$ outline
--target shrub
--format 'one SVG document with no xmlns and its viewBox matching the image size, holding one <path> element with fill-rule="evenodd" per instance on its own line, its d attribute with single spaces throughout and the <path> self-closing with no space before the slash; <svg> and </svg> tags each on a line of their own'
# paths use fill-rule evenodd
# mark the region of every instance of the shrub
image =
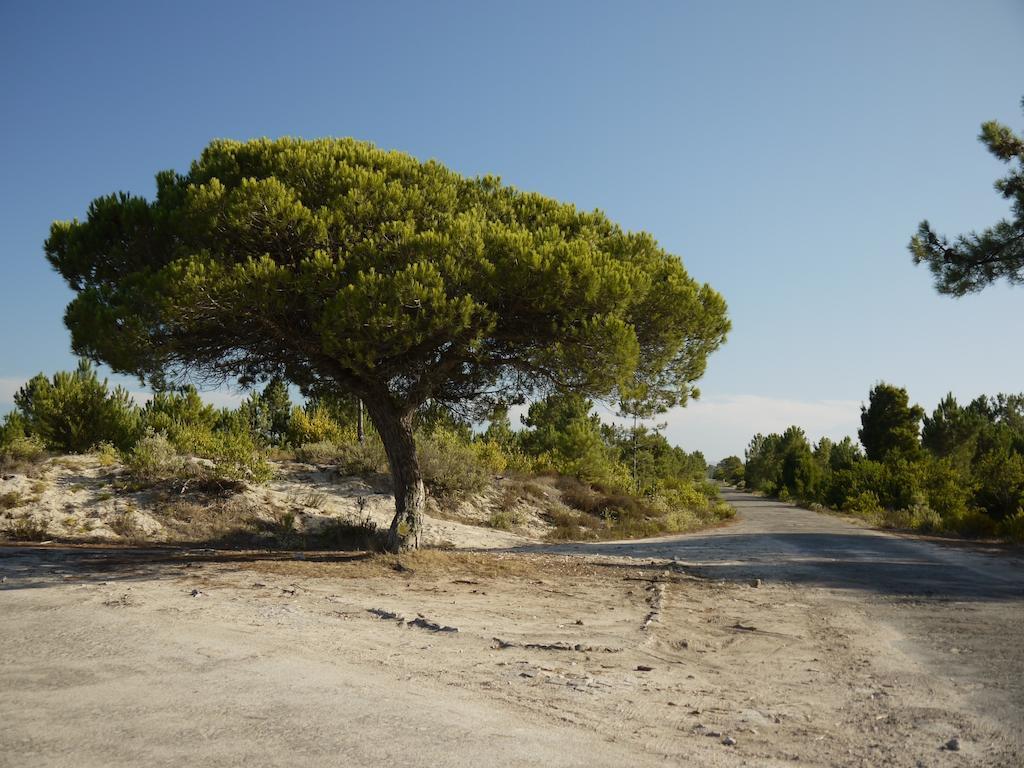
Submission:
<svg viewBox="0 0 1024 768">
<path fill-rule="evenodd" d="M 6 414 L 0 427 L 0 453 L 3 453 L 13 441 L 27 437 L 27 426 L 25 418 L 22 414 L 15 410 Z"/>
<path fill-rule="evenodd" d="M 280 546 L 289 547 L 293 547 L 297 545 L 299 541 L 299 536 L 295 526 L 297 519 L 293 511 L 285 511 L 276 520 L 269 524 L 268 529 L 277 541 Z"/>
<path fill-rule="evenodd" d="M 149 433 L 139 440 L 134 447 L 125 457 L 125 467 L 133 478 L 137 481 L 150 484 L 181 477 L 185 474 L 186 462 L 168 438 L 162 433 Z"/>
<path fill-rule="evenodd" d="M 493 457 L 488 448 L 482 451 L 455 431 L 446 427 L 437 427 L 430 435 L 418 435 L 417 444 L 420 466 L 424 481 L 434 492 L 444 495 L 480 491 L 494 475 L 493 466 L 487 462 Z"/>
<path fill-rule="evenodd" d="M 36 520 L 28 515 L 24 515 L 11 523 L 6 532 L 9 537 L 16 540 L 37 541 L 42 541 L 48 538 L 49 532 L 48 524 L 46 520 Z"/>
<path fill-rule="evenodd" d="M 556 473 L 554 459 L 549 453 L 545 452 L 535 455 L 529 454 L 517 448 L 512 448 L 505 452 L 506 472 L 522 475 L 534 475 Z"/>
<path fill-rule="evenodd" d="M 382 443 L 375 433 L 367 433 L 363 443 L 359 442 L 354 429 L 343 431 L 343 442 L 339 445 L 338 466 L 345 472 L 364 476 L 378 474 L 385 474 L 389 472 L 387 457 Z"/>
<path fill-rule="evenodd" d="M 110 520 L 108 526 L 115 534 L 130 541 L 135 541 L 142 537 L 143 531 L 137 520 L 135 512 L 129 509 L 117 512 Z"/>
<path fill-rule="evenodd" d="M 29 434 L 38 435 L 49 449 L 72 453 L 83 453 L 98 442 L 109 442 L 121 449 L 127 449 L 132 443 L 139 431 L 139 409 L 134 405 L 128 392 L 120 387 L 110 389 L 106 380 L 101 381 L 90 363 L 83 359 L 74 372 L 59 372 L 50 379 L 41 374 L 34 377 L 15 394 L 15 402 L 24 420 L 25 431 Z"/>
<path fill-rule="evenodd" d="M 566 505 L 589 515 L 600 517 L 604 516 L 609 506 L 608 500 L 591 485 L 571 476 L 560 476 L 557 481 L 556 485 L 561 494 L 561 500 Z"/>
<path fill-rule="evenodd" d="M 224 429 L 212 430 L 197 426 L 188 426 L 180 429 L 174 442 L 179 451 L 215 462 L 210 474 L 219 479 L 234 481 L 250 481 L 256 483 L 266 482 L 272 476 L 272 470 L 263 453 L 256 443 L 251 433 L 243 429 Z"/>
<path fill-rule="evenodd" d="M 928 506 L 944 519 L 953 518 L 964 513 L 968 510 L 974 490 L 973 483 L 959 471 L 955 467 L 949 460 L 931 459 L 925 462 L 924 477 L 924 488 Z"/>
<path fill-rule="evenodd" d="M 0 461 L 5 465 L 12 465 L 39 462 L 47 457 L 47 451 L 41 438 L 35 435 L 14 437 L 6 446 L 0 456 Z"/>
<path fill-rule="evenodd" d="M 910 510 L 911 514 L 910 525 L 913 530 L 924 533 L 936 533 L 940 532 L 945 528 L 944 524 L 943 517 L 935 510 L 924 504 L 918 504 Z"/>
<path fill-rule="evenodd" d="M 172 533 L 177 540 L 211 542 L 217 540 L 227 545 L 254 546 L 259 543 L 250 535 L 254 524 L 254 511 L 251 501 L 242 496 L 234 495 L 211 496 L 204 492 L 195 497 L 174 493 L 168 495 L 153 510 L 159 517 L 164 530 Z"/>
<path fill-rule="evenodd" d="M 40 473 L 47 458 L 48 454 L 40 438 L 36 436 L 22 437 L 13 438 L 0 452 L 0 472 L 23 474 L 32 477 Z"/>
<path fill-rule="evenodd" d="M 333 519 L 327 520 L 318 527 L 315 532 L 306 538 L 306 547 L 318 549 L 343 550 L 355 550 L 377 552 L 383 552 L 385 547 L 387 531 L 382 529 L 373 521 L 368 518 L 360 521 L 352 521 Z"/>
<path fill-rule="evenodd" d="M 492 528 L 504 530 L 509 530 L 523 523 L 523 516 L 521 512 L 513 508 L 507 508 L 493 511 L 488 520 L 488 525 Z"/>
<path fill-rule="evenodd" d="M 986 514 L 977 510 L 969 510 L 945 521 L 945 527 L 951 531 L 967 537 L 991 537 L 996 534 L 997 526 L 996 522 Z"/>
<path fill-rule="evenodd" d="M 570 510 L 555 509 L 548 512 L 547 517 L 554 527 L 548 534 L 548 539 L 559 540 L 569 540 L 594 539 L 598 537 L 598 531 L 603 525 L 602 521 L 592 516 Z"/>
<path fill-rule="evenodd" d="M 25 502 L 22 494 L 16 491 L 12 491 L 0 495 L 0 510 L 6 510 L 18 507 Z"/>
<path fill-rule="evenodd" d="M 305 443 L 296 448 L 295 453 L 296 460 L 304 463 L 315 464 L 323 464 L 334 463 L 338 461 L 341 455 L 342 451 L 339 445 L 333 442 L 324 440 L 319 442 Z"/>
<path fill-rule="evenodd" d="M 695 530 L 703 525 L 706 521 L 691 509 L 685 508 L 677 508 L 669 511 L 665 517 L 665 532 L 672 533 L 680 533 Z"/>
<path fill-rule="evenodd" d="M 489 470 L 491 474 L 497 475 L 505 472 L 508 466 L 508 458 L 501 444 L 494 441 L 483 439 L 476 439 L 469 444 L 478 461 Z"/>
<path fill-rule="evenodd" d="M 1021 508 L 1013 515 L 1006 518 L 999 524 L 998 531 L 999 535 L 1012 541 L 1024 543 L 1024 508 Z"/>
<path fill-rule="evenodd" d="M 997 445 L 981 454 L 974 466 L 973 473 L 978 485 L 974 498 L 976 505 L 982 508 L 995 520 L 1000 520 L 1015 514 L 1024 501 L 1024 453 L 1016 453 L 1009 445 Z"/>
<path fill-rule="evenodd" d="M 842 511 L 869 518 L 875 517 L 882 512 L 878 497 L 873 491 L 861 491 L 855 496 L 846 499 L 845 503 L 842 508 Z"/>
<path fill-rule="evenodd" d="M 188 428 L 197 428 L 212 430 L 218 425 L 219 415 L 213 405 L 205 404 L 194 387 L 189 387 L 181 392 L 158 392 L 146 403 L 141 412 L 140 425 L 142 432 L 162 433 L 168 436 L 172 442 L 177 442 L 179 431 Z"/>
<path fill-rule="evenodd" d="M 343 473 L 365 476 L 389 472 L 387 460 L 382 443 L 376 435 L 367 434 L 363 443 L 359 443 L 354 430 L 343 429 L 338 432 L 341 443 L 327 440 L 299 445 L 295 452 L 296 460 L 313 464 L 336 464 Z"/>
<path fill-rule="evenodd" d="M 120 455 L 115 447 L 112 443 L 104 441 L 97 444 L 91 448 L 90 453 L 98 462 L 101 466 L 108 467 L 113 466 L 118 463 L 120 459 Z"/>
<path fill-rule="evenodd" d="M 661 505 L 667 510 L 665 517 L 665 532 L 682 532 L 696 529 L 710 523 L 731 518 L 735 515 L 735 510 L 729 505 L 717 499 L 717 488 L 712 485 L 703 483 L 686 485 L 670 490 L 661 492 L 650 500 L 650 505 Z"/>
<path fill-rule="evenodd" d="M 684 509 L 697 510 L 702 512 L 709 509 L 711 498 L 703 489 L 691 484 L 662 492 L 659 496 L 671 507 L 675 509 Z"/>
<path fill-rule="evenodd" d="M 328 409 L 322 405 L 315 405 L 309 410 L 298 407 L 293 408 L 288 422 L 286 435 L 289 443 L 294 446 L 299 446 L 307 444 L 328 442 L 336 444 L 340 444 L 347 441 L 343 428 L 331 415 Z"/>
</svg>

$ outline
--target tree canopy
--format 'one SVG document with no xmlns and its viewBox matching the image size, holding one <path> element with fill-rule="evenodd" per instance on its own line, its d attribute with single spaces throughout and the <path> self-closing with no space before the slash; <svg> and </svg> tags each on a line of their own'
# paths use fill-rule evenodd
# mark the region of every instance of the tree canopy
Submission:
<svg viewBox="0 0 1024 768">
<path fill-rule="evenodd" d="M 919 405 L 909 405 L 909 396 L 906 389 L 881 382 L 870 389 L 868 405 L 861 407 L 861 428 L 857 434 L 864 447 L 867 459 L 881 461 L 892 455 L 913 457 L 920 448 L 920 426 L 925 413 Z"/>
<path fill-rule="evenodd" d="M 1003 220 L 980 233 L 973 232 L 958 236 L 953 242 L 933 231 L 928 221 L 923 221 L 909 245 L 915 264 L 926 263 L 933 274 L 936 288 L 940 293 L 958 296 L 979 291 L 999 279 L 1005 279 L 1012 284 L 1024 283 L 1024 138 L 995 120 L 983 123 L 979 138 L 996 158 L 1006 163 L 1017 163 L 1006 176 L 994 182 L 996 190 L 1012 204 L 1012 218 Z M 1024 110 L 1024 98 L 1020 104 Z"/>
<path fill-rule="evenodd" d="M 570 205 L 504 185 L 495 177 L 466 178 L 440 164 L 350 139 L 213 141 L 186 174 L 159 172 L 155 200 L 120 193 L 93 200 L 85 221 L 55 222 L 45 246 L 47 258 L 77 294 L 64 315 L 76 352 L 160 387 L 192 380 L 256 382 L 280 377 L 313 396 L 348 394 L 362 399 L 384 443 L 395 484 L 397 512 L 392 529 L 392 547 L 417 544 L 423 493 L 412 437 L 412 415 L 428 401 L 474 412 L 494 404 L 561 390 L 610 400 L 640 391 L 663 407 L 687 402 L 711 352 L 722 343 L 729 328 L 723 297 L 689 277 L 681 262 L 645 233 L 625 232 L 599 211 L 583 212 Z"/>
</svg>

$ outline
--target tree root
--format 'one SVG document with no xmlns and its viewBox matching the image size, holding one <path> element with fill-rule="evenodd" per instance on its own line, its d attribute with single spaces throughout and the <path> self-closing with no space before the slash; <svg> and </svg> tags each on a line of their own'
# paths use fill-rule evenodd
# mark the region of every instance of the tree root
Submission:
<svg viewBox="0 0 1024 768">
<path fill-rule="evenodd" d="M 540 650 L 616 653 L 621 652 L 622 648 L 617 648 L 593 646 L 576 643 L 576 644 L 566 642 L 544 643 L 519 643 L 512 641 L 508 641 L 495 637 L 493 639 L 496 649 L 517 648 Z"/>
<path fill-rule="evenodd" d="M 394 621 L 403 626 L 410 627 L 420 628 L 435 632 L 455 633 L 459 632 L 459 628 L 452 626 L 444 625 L 428 620 L 423 616 L 418 614 L 416 619 L 407 620 L 401 615 L 397 613 L 377 608 L 371 608 L 366 610 L 381 619 Z"/>
</svg>

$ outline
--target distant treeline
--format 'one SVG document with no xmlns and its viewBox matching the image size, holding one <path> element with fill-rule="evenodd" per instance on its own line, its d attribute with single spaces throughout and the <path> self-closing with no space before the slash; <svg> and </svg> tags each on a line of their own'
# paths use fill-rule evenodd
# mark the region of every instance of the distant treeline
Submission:
<svg viewBox="0 0 1024 768">
<path fill-rule="evenodd" d="M 911 405 L 906 390 L 882 382 L 871 390 L 868 404 L 861 409 L 860 446 L 848 437 L 837 443 L 825 437 L 812 447 L 801 427 L 792 426 L 782 434 L 754 435 L 746 451 L 745 462 L 734 456 L 721 461 L 715 470 L 716 478 L 773 496 L 852 513 L 884 526 L 939 533 L 949 532 L 982 537 L 998 535 L 1024 541 L 1024 394 L 982 396 L 963 406 L 949 393 L 929 416 L 919 405 Z"/>
</svg>

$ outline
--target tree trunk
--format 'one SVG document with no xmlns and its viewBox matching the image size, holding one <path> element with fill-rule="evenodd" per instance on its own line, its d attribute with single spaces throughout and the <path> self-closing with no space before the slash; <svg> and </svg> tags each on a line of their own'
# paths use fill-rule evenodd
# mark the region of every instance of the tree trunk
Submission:
<svg viewBox="0 0 1024 768">
<path fill-rule="evenodd" d="M 403 413 L 395 410 L 388 404 L 368 400 L 365 404 L 370 417 L 379 434 L 386 452 L 391 472 L 396 506 L 396 513 L 387 536 L 386 551 L 395 553 L 419 547 L 426 496 L 417 456 L 412 427 L 413 411 Z"/>
<path fill-rule="evenodd" d="M 364 423 L 364 405 L 362 399 L 358 399 L 357 438 L 358 442 L 361 446 L 365 443 Z"/>
</svg>

